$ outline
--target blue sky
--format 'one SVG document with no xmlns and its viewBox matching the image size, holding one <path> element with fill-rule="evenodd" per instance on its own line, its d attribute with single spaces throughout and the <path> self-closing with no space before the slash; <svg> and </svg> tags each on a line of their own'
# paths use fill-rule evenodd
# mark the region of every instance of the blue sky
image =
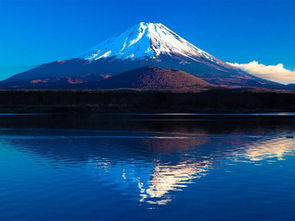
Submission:
<svg viewBox="0 0 295 221">
<path fill-rule="evenodd" d="M 160 22 L 197 46 L 223 60 L 243 64 L 254 60 L 266 65 L 274 65 L 280 63 L 290 70 L 295 70 L 295 1 L 291 0 L 176 0 L 71 0 L 0 0 L 0 79 L 2 79 L 40 64 L 56 60 L 70 58 L 92 47 L 101 41 L 142 21 L 151 22 Z"/>
</svg>

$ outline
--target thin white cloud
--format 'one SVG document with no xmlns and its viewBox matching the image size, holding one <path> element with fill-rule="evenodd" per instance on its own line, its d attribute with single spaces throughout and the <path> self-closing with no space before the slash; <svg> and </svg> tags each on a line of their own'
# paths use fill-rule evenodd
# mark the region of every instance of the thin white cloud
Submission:
<svg viewBox="0 0 295 221">
<path fill-rule="evenodd" d="M 246 64 L 232 63 L 228 62 L 228 64 L 232 65 L 258 77 L 269 80 L 279 82 L 285 84 L 291 83 L 295 83 L 295 71 L 289 70 L 285 68 L 283 64 L 271 65 L 267 65 L 261 64 L 257 61 L 253 61 Z"/>
</svg>

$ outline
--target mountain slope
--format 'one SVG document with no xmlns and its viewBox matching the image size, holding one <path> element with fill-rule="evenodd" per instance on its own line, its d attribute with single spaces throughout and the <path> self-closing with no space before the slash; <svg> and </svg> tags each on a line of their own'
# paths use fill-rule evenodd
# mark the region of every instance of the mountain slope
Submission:
<svg viewBox="0 0 295 221">
<path fill-rule="evenodd" d="M 13 76 L 7 79 L 0 84 L 0 88 L 12 88 L 16 85 L 22 85 L 24 81 L 29 82 L 33 82 L 43 80 L 49 80 L 57 78 L 78 79 L 85 75 L 93 76 L 93 78 L 88 78 L 86 82 L 96 82 L 100 79 L 94 76 L 103 75 L 115 75 L 142 67 L 149 66 L 156 66 L 164 68 L 170 68 L 185 71 L 212 84 L 223 86 L 257 87 L 281 89 L 285 87 L 281 84 L 265 80 L 254 76 L 232 66 L 220 60 L 190 43 L 163 25 L 158 23 L 147 23 L 141 22 L 122 33 L 111 38 L 101 43 L 77 57 L 69 60 L 62 61 L 58 61 L 42 65 L 33 69 Z"/>
<path fill-rule="evenodd" d="M 146 88 L 174 88 L 194 86 L 197 87 L 212 87 L 213 85 L 205 81 L 187 73 L 182 71 L 172 69 L 168 69 L 150 66 L 145 67 L 123 73 L 102 81 L 98 82 L 97 88 L 109 89 L 118 88 L 141 88 L 139 89 Z"/>
<path fill-rule="evenodd" d="M 7 89 L 7 88 L 12 89 L 70 89 L 79 88 L 79 84 L 80 85 L 86 82 L 97 82 L 106 79 L 110 77 L 109 75 L 97 74 L 83 74 L 85 75 L 71 76 L 62 76 L 64 75 L 48 77 L 36 79 L 30 80 L 32 79 L 27 79 L 15 81 L 4 81 L 0 82 L 0 88 Z"/>
</svg>

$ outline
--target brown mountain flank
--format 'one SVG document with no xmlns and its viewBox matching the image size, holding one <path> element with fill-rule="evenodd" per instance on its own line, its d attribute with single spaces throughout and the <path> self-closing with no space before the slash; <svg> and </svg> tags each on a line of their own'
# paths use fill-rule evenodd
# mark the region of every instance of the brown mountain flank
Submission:
<svg viewBox="0 0 295 221">
<path fill-rule="evenodd" d="M 213 85 L 199 78 L 187 73 L 183 71 L 173 69 L 163 68 L 152 66 L 148 66 L 141 68 L 130 71 L 117 75 L 105 80 L 98 82 L 98 88 L 104 89 L 121 88 L 174 88 L 195 86 L 198 87 L 212 87 Z"/>
</svg>

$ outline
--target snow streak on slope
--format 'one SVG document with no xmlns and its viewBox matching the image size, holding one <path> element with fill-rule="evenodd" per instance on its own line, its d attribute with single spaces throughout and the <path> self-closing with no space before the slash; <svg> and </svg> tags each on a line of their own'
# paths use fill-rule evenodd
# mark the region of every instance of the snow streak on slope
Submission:
<svg viewBox="0 0 295 221">
<path fill-rule="evenodd" d="M 201 58 L 208 60 L 215 63 L 220 63 L 217 59 L 211 55 L 193 45 L 172 31 L 162 24 L 158 23 L 146 23 L 142 22 L 132 27 L 123 33 L 107 40 L 99 44 L 84 54 L 81 58 L 91 61 L 98 60 L 102 58 L 110 58 L 121 59 L 142 60 L 146 58 L 151 58 L 155 59 L 161 55 L 184 57 L 197 61 Z"/>
</svg>

